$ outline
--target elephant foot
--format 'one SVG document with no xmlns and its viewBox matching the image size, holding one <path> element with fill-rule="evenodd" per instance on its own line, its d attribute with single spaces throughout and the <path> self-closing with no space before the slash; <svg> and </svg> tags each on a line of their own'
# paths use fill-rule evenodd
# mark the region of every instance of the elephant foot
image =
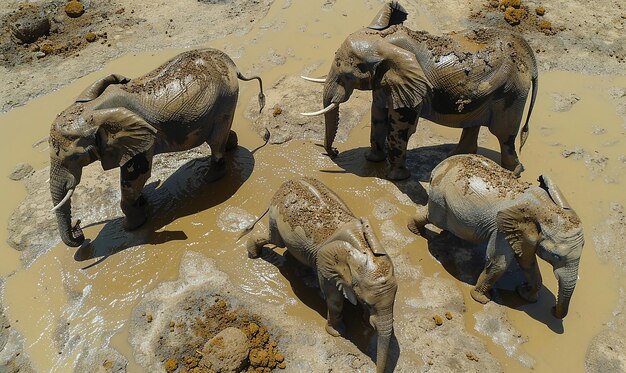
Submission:
<svg viewBox="0 0 626 373">
<path fill-rule="evenodd" d="M 385 160 L 386 156 L 385 152 L 371 149 L 365 153 L 365 157 L 367 161 L 374 162 L 381 162 Z"/>
<path fill-rule="evenodd" d="M 238 145 L 238 138 L 236 132 L 230 129 L 225 149 L 228 151 L 235 149 Z"/>
<path fill-rule="evenodd" d="M 428 222 L 428 220 L 424 217 L 417 217 L 415 218 L 411 218 L 407 224 L 407 228 L 414 234 L 417 235 L 421 235 L 421 231 Z"/>
<path fill-rule="evenodd" d="M 482 304 L 485 304 L 492 300 L 488 293 L 482 293 L 475 288 L 470 291 L 470 293 L 471 297 L 476 301 Z"/>
<path fill-rule="evenodd" d="M 325 328 L 328 334 L 329 334 L 334 337 L 339 337 L 341 334 L 338 330 L 329 323 L 327 323 Z"/>
<path fill-rule="evenodd" d="M 514 173 L 516 177 L 520 177 L 521 174 L 524 170 L 524 166 L 520 163 L 519 162 L 515 168 L 514 167 L 513 173 Z"/>
<path fill-rule="evenodd" d="M 396 181 L 408 179 L 410 177 L 411 173 L 409 170 L 404 167 L 400 167 L 402 168 L 395 168 L 391 170 L 387 173 L 387 176 L 389 180 L 394 180 Z"/>
<path fill-rule="evenodd" d="M 525 300 L 529 302 L 533 303 L 537 302 L 538 298 L 538 290 L 535 289 L 526 283 L 516 287 L 516 291 L 519 296 Z"/>
<path fill-rule="evenodd" d="M 147 220 L 147 213 L 146 211 L 147 203 L 143 196 L 140 196 L 138 200 L 133 205 L 124 207 L 122 209 L 125 214 L 125 218 L 123 224 L 123 228 L 128 231 L 131 231 L 137 229 L 143 225 Z"/>
<path fill-rule="evenodd" d="M 262 250 L 263 246 L 267 243 L 267 240 L 261 238 L 255 237 L 251 237 L 246 243 L 246 247 L 248 255 L 248 258 L 253 259 L 259 258 L 261 255 Z"/>
<path fill-rule="evenodd" d="M 227 171 L 226 168 L 226 163 L 224 158 L 220 158 L 219 160 L 215 161 L 211 160 L 210 168 L 207 172 L 204 177 L 204 182 L 210 183 L 216 181 L 225 176 Z"/>
</svg>

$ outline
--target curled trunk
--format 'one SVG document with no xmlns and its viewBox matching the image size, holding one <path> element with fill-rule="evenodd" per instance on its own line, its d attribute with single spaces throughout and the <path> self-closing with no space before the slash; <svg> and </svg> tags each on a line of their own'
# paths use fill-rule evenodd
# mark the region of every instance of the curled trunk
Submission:
<svg viewBox="0 0 626 373">
<path fill-rule="evenodd" d="M 578 259 L 567 263 L 564 267 L 559 268 L 554 271 L 558 284 L 558 293 L 556 305 L 553 310 L 554 316 L 560 319 L 564 318 L 567 315 L 571 298 L 576 285 L 578 275 L 579 261 Z"/>
<path fill-rule="evenodd" d="M 55 160 L 51 160 L 50 173 L 50 188 L 52 201 L 55 206 L 61 202 L 69 190 L 76 186 L 76 179 L 69 170 L 61 165 L 59 161 Z M 59 231 L 61 238 L 66 245 L 73 247 L 80 246 L 84 241 L 84 236 L 78 224 L 72 228 L 71 219 L 71 198 L 55 211 Z"/>
</svg>

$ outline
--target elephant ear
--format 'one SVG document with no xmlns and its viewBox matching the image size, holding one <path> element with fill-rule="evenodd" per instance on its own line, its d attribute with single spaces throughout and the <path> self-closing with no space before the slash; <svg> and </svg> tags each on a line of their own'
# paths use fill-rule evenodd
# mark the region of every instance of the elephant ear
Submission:
<svg viewBox="0 0 626 373">
<path fill-rule="evenodd" d="M 95 111 L 91 119 L 93 124 L 97 128 L 96 135 L 96 141 L 102 166 L 105 171 L 116 167 L 122 166 L 134 156 L 150 149 L 154 143 L 157 131 L 142 118 L 136 114 L 125 108 L 116 108 Z"/>
<path fill-rule="evenodd" d="M 562 209 L 571 210 L 571 208 L 569 204 L 559 189 L 549 176 L 545 175 L 541 175 L 538 179 L 541 188 L 545 190 L 549 195 L 553 202 L 562 208 Z"/>
<path fill-rule="evenodd" d="M 364 236 L 368 244 L 372 251 L 375 256 L 386 255 L 388 254 L 386 252 L 375 235 L 373 230 L 367 218 L 362 218 L 360 219 L 362 226 Z"/>
<path fill-rule="evenodd" d="M 356 295 L 353 290 L 351 270 L 349 264 L 350 256 L 355 254 L 353 249 L 345 242 L 338 241 L 325 244 L 318 252 L 316 265 L 319 273 L 324 278 L 335 283 L 337 287 L 343 294 L 345 298 L 349 300 L 352 304 L 356 305 L 357 301 Z M 323 292 L 324 286 L 320 286 Z"/>
<path fill-rule="evenodd" d="M 404 8 L 397 2 L 393 1 L 384 5 L 383 7 L 375 17 L 368 27 L 368 28 L 376 30 L 383 30 L 389 27 L 394 25 L 403 23 L 406 19 L 408 14 Z"/>
<path fill-rule="evenodd" d="M 74 102 L 88 102 L 93 100 L 100 96 L 109 85 L 114 84 L 124 84 L 129 82 L 130 80 L 122 75 L 116 74 L 112 74 L 100 79 L 84 90 L 78 97 Z"/>
<path fill-rule="evenodd" d="M 525 201 L 521 201 L 509 207 L 498 212 L 496 216 L 496 224 L 498 231 L 503 234 L 505 238 L 512 248 L 515 254 L 518 259 L 531 259 L 531 255 L 534 257 L 537 244 L 540 238 L 540 232 L 533 209 L 529 203 Z"/>
<path fill-rule="evenodd" d="M 382 60 L 380 68 L 384 69 L 380 84 L 385 93 L 390 97 L 393 109 L 404 108 L 415 108 L 422 104 L 425 97 L 430 94 L 432 86 L 426 78 L 422 68 L 413 53 L 387 42 L 382 42 L 379 51 Z"/>
</svg>

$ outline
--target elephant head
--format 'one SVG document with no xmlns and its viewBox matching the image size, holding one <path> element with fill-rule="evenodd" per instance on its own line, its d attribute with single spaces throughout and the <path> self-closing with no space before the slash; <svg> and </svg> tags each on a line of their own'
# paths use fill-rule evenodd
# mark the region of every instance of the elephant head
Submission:
<svg viewBox="0 0 626 373">
<path fill-rule="evenodd" d="M 71 197 L 81 178 L 83 167 L 97 160 L 101 161 L 102 167 L 106 170 L 123 165 L 132 157 L 151 148 L 154 143 L 156 130 L 137 115 L 124 108 L 92 110 L 84 103 L 92 99 L 104 90 L 101 80 L 81 94 L 81 99 L 58 116 L 51 127 L 49 143 L 50 147 L 50 189 L 61 237 L 66 245 L 74 247 L 82 244 L 84 237 L 78 223 L 72 228 L 71 223 Z"/>
<path fill-rule="evenodd" d="M 362 90 L 383 90 L 389 99 L 388 106 L 394 108 L 414 108 L 419 106 L 431 88 L 415 55 L 411 52 L 388 42 L 373 30 L 380 30 L 402 22 L 406 17 L 406 11 L 396 2 L 386 4 L 376 17 L 368 29 L 359 31 L 347 37 L 336 53 L 329 72 L 324 80 L 303 78 L 324 83 L 323 96 L 323 110 L 311 113 L 301 113 L 305 115 L 325 114 L 325 148 L 330 157 L 338 154 L 332 147 L 337 131 L 339 119 L 339 105 L 347 101 L 355 89 Z"/>
<path fill-rule="evenodd" d="M 547 176 L 540 176 L 539 181 L 542 188 L 536 198 L 519 198 L 517 202 L 508 208 L 498 212 L 496 220 L 499 231 L 503 233 L 513 250 L 520 264 L 534 260 L 535 254 L 552 265 L 558 284 L 558 293 L 556 305 L 552 311 L 554 316 L 561 319 L 567 315 L 570 301 L 578 278 L 578 268 L 584 242 L 582 225 L 579 218 L 566 201 L 559 190 Z M 536 276 L 540 276 L 537 269 Z"/>
<path fill-rule="evenodd" d="M 393 308 L 397 287 L 391 260 L 376 237 L 367 219 L 361 219 L 346 224 L 328 240 L 319 251 L 317 265 L 320 276 L 335 282 L 337 287 L 350 302 L 354 304 L 359 301 L 367 307 L 370 312 L 370 323 L 378 332 L 377 348 L 377 372 L 383 372 L 385 368 L 393 329 Z"/>
</svg>

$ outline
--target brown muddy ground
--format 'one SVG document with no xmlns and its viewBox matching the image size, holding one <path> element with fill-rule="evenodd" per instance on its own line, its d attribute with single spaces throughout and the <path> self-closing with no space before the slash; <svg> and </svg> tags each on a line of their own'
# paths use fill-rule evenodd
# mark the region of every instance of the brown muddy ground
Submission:
<svg viewBox="0 0 626 373">
<path fill-rule="evenodd" d="M 284 361 L 286 371 L 374 370 L 375 336 L 356 307 L 347 309 L 345 338 L 332 338 L 324 332 L 325 308 L 313 272 L 281 252 L 265 252 L 262 259 L 248 261 L 243 243 L 235 241 L 240 230 L 264 210 L 277 187 L 290 177 L 315 176 L 334 189 L 358 215 L 367 216 L 393 259 L 400 281 L 395 310 L 395 333 L 390 362 L 396 371 L 566 371 L 617 372 L 626 370 L 626 248 L 622 241 L 626 231 L 624 183 L 626 172 L 626 78 L 624 68 L 626 7 L 620 2 L 605 0 L 584 4 L 559 0 L 510 4 L 521 23 L 512 27 L 505 18 L 506 10 L 488 1 L 451 2 L 429 0 L 404 4 L 410 12 L 406 26 L 440 33 L 478 24 L 517 29 L 524 33 L 537 53 L 540 68 L 539 95 L 531 120 L 530 136 L 521 157 L 526 169 L 521 179 L 534 184 L 538 175 L 549 172 L 582 219 L 587 237 L 578 284 L 568 317 L 561 323 L 549 315 L 557 286 L 548 265 L 540 263 L 545 283 L 537 304 L 524 304 L 511 290 L 520 277 L 514 267 L 502 281 L 495 301 L 484 306 L 474 302 L 468 294 L 483 264 L 482 247 L 474 247 L 441 231 L 428 238 L 411 235 L 404 224 L 425 201 L 429 171 L 445 156 L 461 133 L 423 121 L 410 143 L 409 164 L 414 173 L 410 180 L 393 184 L 383 179 L 383 167 L 363 161 L 369 135 L 369 93 L 356 94 L 342 109 L 340 155 L 334 162 L 321 154 L 322 118 L 302 118 L 297 113 L 320 109 L 321 86 L 299 80 L 298 75 L 324 75 L 336 48 L 348 34 L 369 22 L 381 6 L 380 1 L 333 1 L 259 0 L 154 2 L 83 1 L 84 15 L 69 19 L 61 14 L 63 2 L 35 1 L 29 3 L 49 13 L 58 28 L 27 46 L 15 44 L 7 29 L 20 4 L 10 0 L 0 5 L 1 89 L 3 144 L 0 224 L 8 226 L 0 267 L 3 310 L 0 320 L 0 365 L 11 371 L 182 371 L 202 341 L 188 344 L 195 311 L 202 321 L 220 297 L 233 310 L 244 310 L 267 329 Z M 82 219 L 89 244 L 74 250 L 60 244 L 50 207 L 46 143 L 37 143 L 46 136 L 51 122 L 91 81 L 113 72 L 132 77 L 145 74 L 186 47 L 213 46 L 228 52 L 243 72 L 263 75 L 268 104 L 263 114 L 256 113 L 257 84 L 241 83 L 241 95 L 233 129 L 239 133 L 240 146 L 228 155 L 229 173 L 224 179 L 206 186 L 197 176 L 207 167 L 208 148 L 201 147 L 188 152 L 157 157 L 146 193 L 154 218 L 136 233 L 122 231 L 117 170 L 103 172 L 98 163 L 87 167 L 73 200 L 74 216 Z M 41 47 L 87 36 L 92 31 L 98 39 L 42 56 Z M 483 130 L 480 139 L 480 154 L 498 160 L 495 137 Z M 258 149 L 265 126 L 272 131 L 271 145 Z M 229 323 L 221 322 L 200 340 L 206 342 Z"/>
</svg>

